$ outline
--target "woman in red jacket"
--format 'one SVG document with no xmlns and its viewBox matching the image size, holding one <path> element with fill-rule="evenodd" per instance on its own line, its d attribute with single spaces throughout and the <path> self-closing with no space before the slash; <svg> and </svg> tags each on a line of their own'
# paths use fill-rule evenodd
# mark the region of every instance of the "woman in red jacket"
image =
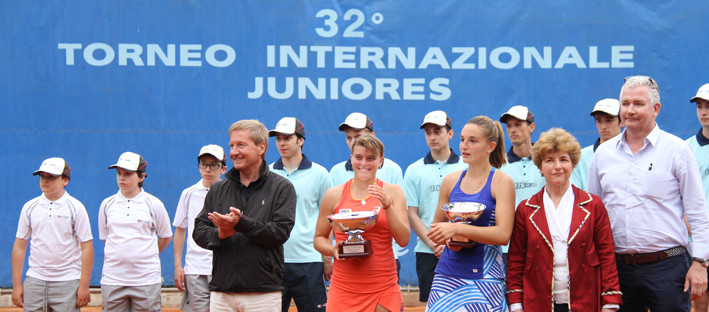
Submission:
<svg viewBox="0 0 709 312">
<path fill-rule="evenodd" d="M 569 178 L 580 157 L 580 146 L 573 136 L 562 129 L 553 128 L 541 135 L 532 150 L 532 159 L 545 178 L 547 184 L 541 191 L 519 204 L 515 216 L 515 221 L 509 251 L 509 259 L 507 273 L 507 295 L 511 311 L 600 311 L 607 312 L 617 310 L 622 303 L 615 260 L 613 239 L 607 212 L 599 197 L 588 193 L 571 185 Z"/>
</svg>

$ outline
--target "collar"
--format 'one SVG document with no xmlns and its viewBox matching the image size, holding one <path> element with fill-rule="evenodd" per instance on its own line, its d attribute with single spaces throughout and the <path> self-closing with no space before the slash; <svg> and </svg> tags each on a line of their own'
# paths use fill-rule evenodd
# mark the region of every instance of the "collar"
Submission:
<svg viewBox="0 0 709 312">
<path fill-rule="evenodd" d="M 299 170 L 308 169 L 312 167 L 312 162 L 307 158 L 305 154 L 302 154 L 302 159 L 298 167 L 296 168 Z M 274 169 L 283 170 L 284 168 L 282 157 L 272 164 Z"/>
<path fill-rule="evenodd" d="M 708 144 L 709 144 L 709 138 L 708 138 L 703 135 L 702 128 L 700 128 L 696 136 L 697 141 L 700 146 L 704 146 Z"/>
<path fill-rule="evenodd" d="M 595 142 L 593 146 L 593 151 L 595 152 L 598 147 L 599 147 L 601 143 L 600 140 L 600 136 Z"/>
<path fill-rule="evenodd" d="M 347 171 L 353 171 L 352 162 L 351 164 L 351 159 L 348 158 L 348 159 L 345 164 L 345 167 Z M 378 168 L 381 169 L 382 169 L 385 162 L 386 162 L 386 157 L 385 159 L 382 163 L 382 165 Z"/>
<path fill-rule="evenodd" d="M 196 183 L 195 188 L 199 190 L 209 190 L 209 188 L 203 185 L 203 179 L 201 179 Z"/>
<path fill-rule="evenodd" d="M 129 200 L 132 201 L 141 202 L 144 200 L 145 196 L 145 192 L 143 188 L 141 187 L 139 192 L 135 197 L 131 198 L 127 198 L 122 194 L 120 190 L 118 192 L 116 197 L 118 202 L 124 202 Z"/>
<path fill-rule="evenodd" d="M 447 161 L 446 162 L 450 164 L 453 164 L 458 162 L 459 161 L 459 157 L 451 148 L 450 151 L 451 152 Z M 424 158 L 423 160 L 424 164 L 434 164 L 436 161 L 432 156 L 431 152 L 429 152 Z"/>
<path fill-rule="evenodd" d="M 583 206 L 587 204 L 592 201 L 592 197 L 590 193 L 578 188 L 572 184 L 571 184 L 569 188 L 573 193 L 574 199 L 574 206 Z M 528 206 L 532 207 L 536 209 L 540 208 L 543 204 L 543 196 L 544 188 L 542 190 L 533 195 L 529 198 L 521 202 Z"/>
<path fill-rule="evenodd" d="M 513 152 L 513 147 L 510 147 L 510 148 L 507 153 L 507 160 L 509 164 L 525 159 L 531 160 L 531 155 L 528 157 L 520 157 Z"/>
<path fill-rule="evenodd" d="M 269 167 L 265 160 L 262 159 L 262 162 L 259 173 L 259 177 L 256 180 L 249 184 L 249 187 L 260 185 L 266 179 L 266 175 L 269 171 Z M 233 167 L 224 175 L 231 181 L 243 186 L 243 185 L 240 181 L 240 172 Z"/>
<path fill-rule="evenodd" d="M 48 203 L 52 202 L 56 203 L 60 203 L 65 201 L 68 197 L 69 195 L 67 191 L 65 190 L 64 189 L 64 194 L 58 199 L 53 201 L 48 199 L 45 195 L 46 194 L 42 193 L 41 198 L 42 201 Z"/>
<path fill-rule="evenodd" d="M 651 131 L 646 137 L 644 141 L 650 143 L 653 147 L 656 146 L 658 140 L 660 135 L 661 135 L 661 129 L 660 129 L 658 124 L 655 124 L 654 128 Z M 619 147 L 621 143 L 627 146 L 628 144 L 626 140 L 626 133 L 627 129 L 628 128 L 624 129 L 620 136 L 620 140 L 616 143 L 616 147 Z"/>
</svg>

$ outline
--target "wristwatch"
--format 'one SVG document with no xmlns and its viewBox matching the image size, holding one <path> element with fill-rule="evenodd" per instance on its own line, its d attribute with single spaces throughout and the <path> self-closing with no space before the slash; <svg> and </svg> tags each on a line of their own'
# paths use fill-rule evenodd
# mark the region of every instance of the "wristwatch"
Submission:
<svg viewBox="0 0 709 312">
<path fill-rule="evenodd" d="M 699 262 L 700 264 L 706 268 L 709 268 L 709 260 L 707 259 L 700 258 L 696 257 L 692 257 L 693 261 Z"/>
</svg>

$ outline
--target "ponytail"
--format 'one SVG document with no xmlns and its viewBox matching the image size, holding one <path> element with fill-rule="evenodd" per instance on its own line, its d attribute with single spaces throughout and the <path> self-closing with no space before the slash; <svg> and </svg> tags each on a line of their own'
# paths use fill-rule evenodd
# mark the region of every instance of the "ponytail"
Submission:
<svg viewBox="0 0 709 312">
<path fill-rule="evenodd" d="M 487 138 L 488 142 L 495 142 L 496 144 L 495 148 L 489 156 L 489 161 L 492 166 L 498 168 L 507 163 L 504 142 L 504 137 L 502 127 L 500 123 L 491 119 L 486 116 L 478 116 L 469 120 L 466 124 L 478 125 L 483 131 Z"/>
</svg>

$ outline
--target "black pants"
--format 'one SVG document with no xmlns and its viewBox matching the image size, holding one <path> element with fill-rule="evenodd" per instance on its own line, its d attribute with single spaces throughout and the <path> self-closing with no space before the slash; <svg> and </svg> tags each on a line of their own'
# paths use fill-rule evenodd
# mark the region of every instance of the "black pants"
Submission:
<svg viewBox="0 0 709 312">
<path fill-rule="evenodd" d="M 660 261 L 637 265 L 631 265 L 617 261 L 620 288 L 622 292 L 623 304 L 617 312 L 645 312 L 649 309 L 654 312 L 665 312 L 672 311 L 691 312 L 690 293 L 683 290 L 686 275 L 691 264 L 689 253 L 668 258 Z"/>
<path fill-rule="evenodd" d="M 287 312 L 292 298 L 293 299 L 299 312 L 305 311 L 324 312 L 327 298 L 324 279 L 323 278 L 324 270 L 322 261 L 313 263 L 286 263 L 283 278 L 282 312 Z"/>
<path fill-rule="evenodd" d="M 569 312 L 569 308 L 568 304 L 556 304 L 555 302 L 554 307 L 554 312 Z"/>
</svg>

